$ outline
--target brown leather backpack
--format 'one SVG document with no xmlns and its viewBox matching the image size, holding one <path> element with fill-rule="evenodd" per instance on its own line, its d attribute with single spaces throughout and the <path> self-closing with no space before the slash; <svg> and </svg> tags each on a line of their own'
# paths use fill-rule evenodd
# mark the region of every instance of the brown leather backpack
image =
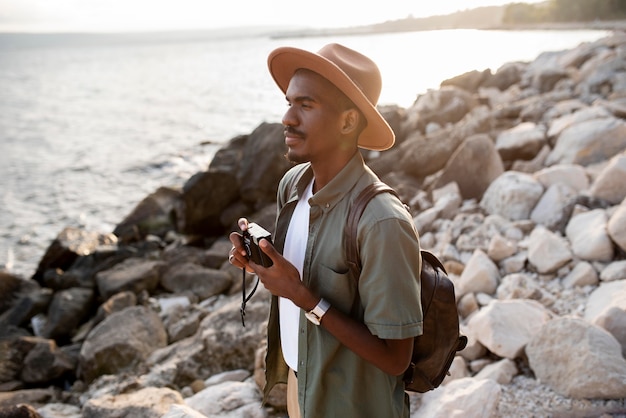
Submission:
<svg viewBox="0 0 626 418">
<path fill-rule="evenodd" d="M 453 284 L 440 260 L 434 254 L 421 249 L 422 265 L 420 274 L 421 282 L 421 302 L 423 314 L 423 334 L 415 337 L 411 364 L 404 374 L 405 390 L 424 393 L 438 387 L 446 376 L 457 351 L 464 349 L 467 343 L 467 337 L 459 334 L 459 318 Z M 379 193 L 391 193 L 399 198 L 394 189 L 381 182 L 375 182 L 363 190 L 354 201 L 350 210 L 344 232 L 346 245 L 345 251 L 353 277 L 358 280 L 361 270 L 357 242 L 357 230 L 359 219 L 370 200 Z"/>
</svg>

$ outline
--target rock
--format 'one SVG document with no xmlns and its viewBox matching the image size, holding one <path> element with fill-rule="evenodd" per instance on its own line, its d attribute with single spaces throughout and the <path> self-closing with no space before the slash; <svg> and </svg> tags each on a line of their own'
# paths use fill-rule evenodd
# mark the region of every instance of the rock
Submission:
<svg viewBox="0 0 626 418">
<path fill-rule="evenodd" d="M 590 193 L 593 197 L 605 200 L 612 204 L 618 204 L 626 198 L 626 173 L 626 154 L 623 153 L 616 156 L 610 160 L 608 165 L 602 170 L 594 182 L 591 188 Z"/>
<path fill-rule="evenodd" d="M 575 124 L 596 119 L 609 118 L 611 117 L 611 113 L 601 106 L 593 106 L 587 107 L 578 102 L 575 106 L 572 112 L 553 119 L 550 123 L 547 135 L 550 138 L 558 137 L 564 130 Z"/>
<path fill-rule="evenodd" d="M 239 196 L 239 185 L 235 174 L 216 171 L 209 171 L 195 174 L 184 185 L 180 201 L 175 209 L 177 224 L 177 230 L 189 235 L 216 235 L 223 232 L 223 227 L 220 218 L 222 211 Z"/>
<path fill-rule="evenodd" d="M 527 253 L 523 251 L 505 259 L 500 262 L 504 274 L 511 274 L 515 273 L 522 272 L 527 262 Z"/>
<path fill-rule="evenodd" d="M 543 274 L 554 272 L 567 263 L 573 258 L 567 241 L 562 237 L 542 227 L 536 227 L 531 234 L 528 245 L 528 259 L 531 264 L 536 267 L 538 272 Z"/>
<path fill-rule="evenodd" d="M 430 90 L 424 94 L 419 96 L 416 101 L 407 111 L 407 119 L 410 124 L 413 119 L 413 128 L 422 131 L 430 123 L 435 123 L 441 126 L 458 122 L 475 107 L 478 105 L 477 101 L 469 92 L 453 86 L 444 86 L 437 90 Z"/>
<path fill-rule="evenodd" d="M 81 408 L 75 405 L 64 404 L 59 402 L 60 403 L 50 403 L 38 408 L 38 412 L 40 413 L 43 418 L 82 418 L 81 412 Z"/>
<path fill-rule="evenodd" d="M 38 283 L 32 280 L 26 280 L 20 277 L 13 275 L 8 272 L 0 270 L 0 314 L 4 313 L 12 307 L 23 295 L 41 289 Z"/>
<path fill-rule="evenodd" d="M 558 164 L 553 166 L 544 168 L 534 173 L 534 177 L 547 189 L 557 184 L 565 186 L 579 193 L 588 189 L 590 184 L 589 178 L 585 170 L 582 166 L 574 164 Z"/>
<path fill-rule="evenodd" d="M 463 120 L 451 127 L 442 129 L 424 137 L 418 131 L 404 142 L 393 152 L 386 155 L 384 153 L 378 160 L 386 161 L 393 167 L 418 178 L 423 178 L 428 175 L 435 173 L 445 166 L 456 149 L 465 139 L 475 134 L 485 133 L 490 130 L 494 118 L 485 107 L 476 107 L 472 112 L 465 116 Z M 372 165 L 375 172 L 378 173 L 376 161 Z"/>
<path fill-rule="evenodd" d="M 514 273 L 504 276 L 501 280 L 496 292 L 497 298 L 500 300 L 523 299 L 535 300 L 541 302 L 544 298 L 544 292 L 541 287 L 537 282 L 537 277 L 528 273 Z"/>
<path fill-rule="evenodd" d="M 167 317 L 164 321 L 168 336 L 168 341 L 170 344 L 183 339 L 194 335 L 199 328 L 200 322 L 207 313 L 199 309 L 194 305 L 193 307 L 183 306 L 171 309 Z"/>
<path fill-rule="evenodd" d="M 411 414 L 412 417 L 447 418 L 457 416 L 462 413 L 464 416 L 479 417 L 494 417 L 501 391 L 500 385 L 491 379 L 485 379 L 481 380 L 470 378 L 463 378 L 455 380 L 437 390 L 425 393 L 422 398 L 422 405 L 418 410 Z"/>
<path fill-rule="evenodd" d="M 532 122 L 524 122 L 510 129 L 504 131 L 499 134 L 496 140 L 496 148 L 503 161 L 520 160 L 532 160 L 547 142 L 545 127 L 536 124 Z"/>
<path fill-rule="evenodd" d="M 488 135 L 480 134 L 471 136 L 461 143 L 451 156 L 442 171 L 441 175 L 435 184 L 435 188 L 454 181 L 457 184 L 464 199 L 480 199 L 491 182 L 505 172 L 501 158 Z"/>
<path fill-rule="evenodd" d="M 530 219 L 536 223 L 544 226 L 553 231 L 560 231 L 567 223 L 571 214 L 572 207 L 571 203 L 575 196 L 575 191 L 566 185 L 557 183 L 548 187 L 533 209 L 530 215 Z"/>
<path fill-rule="evenodd" d="M 614 306 L 604 310 L 602 314 L 595 319 L 594 324 L 601 327 L 613 335 L 621 345 L 622 349 L 622 354 L 626 359 L 626 310 L 624 310 Z"/>
<path fill-rule="evenodd" d="M 27 383 L 34 384 L 46 383 L 64 377 L 68 377 L 72 375 L 75 369 L 76 364 L 64 351 L 59 350 L 54 340 L 45 339 L 37 337 L 25 337 L 19 340 L 19 344 L 26 353 L 23 360 L 23 366 L 20 372 L 20 380 Z"/>
<path fill-rule="evenodd" d="M 560 394 L 577 398 L 595 399 L 593 398 L 612 399 L 623 398 L 626 391 L 626 360 L 622 357 L 620 344 L 610 333 L 581 319 L 564 317 L 555 319 L 545 324 L 533 337 L 526 348 L 529 364 L 538 379 L 547 384 Z M 563 346 L 569 347 L 566 356 L 563 352 Z"/>
<path fill-rule="evenodd" d="M 545 166 L 545 162 L 548 156 L 550 151 L 550 147 L 548 145 L 544 145 L 538 152 L 533 159 L 529 160 L 514 160 L 510 166 L 510 171 L 519 171 L 519 172 L 531 174 L 539 170 Z"/>
<path fill-rule="evenodd" d="M 123 291 L 131 291 L 137 294 L 144 290 L 151 292 L 155 290 L 159 284 L 162 272 L 166 265 L 164 262 L 153 260 L 146 260 L 142 258 L 129 258 L 109 269 L 96 274 L 96 280 L 99 292 L 101 296 L 107 299 L 113 295 Z"/>
<path fill-rule="evenodd" d="M 173 264 L 164 272 L 160 282 L 162 287 L 173 293 L 182 292 L 188 290 L 194 294 L 201 300 L 220 294 L 227 290 L 232 284 L 232 280 L 228 272 L 219 270 L 206 268 L 192 263 Z"/>
<path fill-rule="evenodd" d="M 441 218 L 448 219 L 452 219 L 457 214 L 463 199 L 458 184 L 454 182 L 450 182 L 443 186 L 432 191 L 433 200 L 435 209 L 439 210 Z"/>
<path fill-rule="evenodd" d="M 468 293 L 462 296 L 461 296 L 457 303 L 457 307 L 459 314 L 462 318 L 467 318 L 473 313 L 479 310 L 479 306 L 476 297 L 475 293 Z"/>
<path fill-rule="evenodd" d="M 254 202 L 257 209 L 269 203 L 275 201 L 277 188 L 279 180 L 292 164 L 285 159 L 287 148 L 284 141 L 283 127 L 281 123 L 268 124 L 263 122 L 249 136 L 243 149 L 240 168 L 236 172 L 237 181 L 241 188 L 240 194 L 245 202 Z M 215 168 L 211 163 L 210 172 Z"/>
<path fill-rule="evenodd" d="M 597 272 L 591 264 L 583 261 L 584 262 L 577 263 L 567 276 L 562 281 L 564 287 L 586 286 L 590 285 L 592 286 L 597 285 L 599 280 Z"/>
<path fill-rule="evenodd" d="M 565 69 L 561 68 L 545 68 L 535 72 L 532 77 L 531 83 L 531 87 L 542 93 L 548 92 L 554 89 L 558 82 L 568 77 L 569 75 Z"/>
<path fill-rule="evenodd" d="M 489 350 L 500 357 L 514 359 L 521 355 L 525 346 L 535 333 L 550 319 L 551 313 L 535 300 L 515 300 L 494 300 L 469 319 L 468 326 L 477 340 Z"/>
<path fill-rule="evenodd" d="M 600 273 L 600 280 L 604 282 L 614 281 L 621 280 L 626 280 L 626 260 L 621 260 L 619 261 L 615 261 L 611 263 L 603 269 Z"/>
<path fill-rule="evenodd" d="M 618 208 L 611 216 L 609 222 L 607 226 L 607 231 L 612 241 L 617 244 L 622 251 L 626 252 L 626 198 Z"/>
<path fill-rule="evenodd" d="M 101 305 L 99 307 L 94 320 L 94 325 L 97 324 L 107 317 L 116 312 L 121 311 L 129 307 L 137 305 L 137 297 L 133 291 L 124 291 L 115 294 L 108 299 Z"/>
<path fill-rule="evenodd" d="M 447 129 L 431 134 L 427 137 L 420 135 L 414 135 L 410 137 L 398 147 L 395 156 L 387 155 L 378 159 L 380 162 L 391 157 L 398 165 L 398 159 L 400 159 L 399 164 L 402 170 L 416 177 L 422 178 L 438 171 L 443 168 L 458 145 L 462 142 L 462 138 L 455 135 L 451 135 L 451 129 Z M 375 163 L 373 168 L 376 173 L 386 174 L 377 169 L 378 164 Z"/>
<path fill-rule="evenodd" d="M 626 149 L 626 122 L 615 118 L 593 119 L 573 124 L 561 132 L 557 139 L 556 144 L 547 161 L 547 165 L 563 163 L 571 163 L 586 166 L 606 160 Z"/>
<path fill-rule="evenodd" d="M 90 418 L 131 417 L 160 418 L 170 410 L 171 405 L 178 404 L 183 404 L 183 398 L 179 393 L 169 388 L 143 388 L 133 392 L 116 395 L 109 395 L 87 401 L 82 409 L 83 417 Z"/>
<path fill-rule="evenodd" d="M 211 386 L 226 382 L 243 382 L 250 377 L 250 372 L 244 369 L 240 369 L 236 370 L 232 370 L 217 374 L 208 379 L 204 383 L 206 388 Z"/>
<path fill-rule="evenodd" d="M 7 335 L 10 328 L 28 325 L 31 319 L 35 316 L 46 312 L 53 296 L 52 289 L 43 288 L 36 282 L 30 279 L 26 280 L 3 271 L 0 271 L 0 338 Z"/>
<path fill-rule="evenodd" d="M 603 283 L 590 294 L 587 300 L 585 309 L 584 318 L 588 322 L 593 323 L 608 310 L 614 307 L 624 310 L 626 310 L 626 280 L 620 280 L 611 282 Z"/>
<path fill-rule="evenodd" d="M 511 63 L 506 63 L 499 67 L 496 72 L 485 80 L 482 87 L 495 87 L 502 91 L 504 91 L 521 81 L 521 75 L 528 64 L 519 62 L 509 62 Z"/>
<path fill-rule="evenodd" d="M 489 294 L 495 293 L 499 279 L 499 273 L 497 267 L 482 250 L 476 249 L 468 262 L 460 277 L 458 295 L 459 296 L 469 293 L 476 293 L 483 292 Z"/>
<path fill-rule="evenodd" d="M 205 415 L 188 406 L 184 405 L 176 404 L 171 404 L 169 411 L 160 418 L 207 418 Z"/>
<path fill-rule="evenodd" d="M 82 346 L 80 353 L 79 376 L 88 382 L 103 374 L 112 374 L 127 370 L 131 370 L 145 361 L 154 350 L 167 344 L 167 335 L 162 322 L 156 313 L 142 306 L 128 308 L 111 315 L 95 327 L 89 334 Z"/>
<path fill-rule="evenodd" d="M 146 240 L 128 245 L 105 245 L 97 247 L 94 251 L 86 255 L 78 257 L 67 270 L 57 269 L 48 269 L 45 273 L 43 279 L 43 285 L 56 290 L 62 290 L 76 287 L 81 288 L 96 288 L 94 276 L 99 272 L 108 269 L 125 260 L 132 257 L 139 258 L 145 257 L 149 252 L 159 249 L 160 243 Z"/>
<path fill-rule="evenodd" d="M 498 262 L 506 258 L 511 256 L 517 252 L 517 246 L 515 242 L 508 240 L 501 235 L 497 234 L 492 237 L 489 243 L 488 249 L 487 253 L 490 258 L 496 262 Z"/>
<path fill-rule="evenodd" d="M 117 236 L 110 234 L 103 234 L 95 232 L 91 232 L 72 227 L 67 227 L 59 234 L 49 247 L 41 260 L 35 273 L 32 278 L 40 283 L 46 270 L 58 268 L 64 270 L 68 269 L 71 265 L 78 257 L 87 255 L 95 251 L 99 246 L 108 245 L 113 245 L 117 243 Z"/>
<path fill-rule="evenodd" d="M 191 397 L 184 400 L 186 405 L 203 414 L 209 417 L 222 418 L 235 418 L 239 417 L 260 418 L 268 418 L 267 412 L 259 407 L 261 400 L 261 396 L 257 387 L 254 383 L 249 381 L 243 382 L 226 381 L 212 386 L 199 392 Z"/>
<path fill-rule="evenodd" d="M 181 198 L 181 192 L 172 188 L 164 187 L 160 187 L 153 193 L 144 198 L 113 230 L 113 234 L 117 236 L 122 243 L 128 243 L 145 239 L 149 235 L 155 235 L 163 238 L 170 231 L 176 229 L 174 212 Z"/>
<path fill-rule="evenodd" d="M 509 384 L 518 372 L 515 362 L 509 359 L 503 359 L 499 361 L 486 366 L 479 371 L 474 377 L 476 379 L 491 379 L 502 385 Z"/>
<path fill-rule="evenodd" d="M 613 248 L 611 240 L 607 232 L 607 225 L 608 219 L 605 211 L 600 209 L 596 209 L 573 215 L 566 227 L 566 235 L 571 244 L 573 253 L 578 257 L 584 260 L 591 261 L 610 261 L 613 257 Z"/>
<path fill-rule="evenodd" d="M 70 288 L 72 289 L 63 290 L 56 292 L 49 307 L 46 323 L 42 332 L 42 336 L 46 338 L 63 339 L 71 336 L 80 324 L 87 321 L 91 313 L 92 305 L 94 301 L 94 292 L 92 289 L 78 288 Z"/>
<path fill-rule="evenodd" d="M 42 418 L 35 408 L 27 404 L 21 404 L 17 405 L 4 407 L 0 407 L 0 418 Z"/>
<path fill-rule="evenodd" d="M 57 398 L 57 392 L 52 388 L 48 388 L 46 389 L 31 389 L 17 390 L 9 392 L 0 392 L 0 407 L 2 408 L 14 406 L 21 404 L 27 404 L 35 407 L 55 401 Z"/>
<path fill-rule="evenodd" d="M 213 243 L 209 249 L 202 252 L 202 258 L 203 262 L 197 264 L 201 264 L 209 268 L 219 269 L 222 265 L 228 258 L 228 253 L 232 246 L 232 243 L 227 238 L 222 238 Z M 268 225 L 267 231 L 273 232 L 273 229 Z"/>
<path fill-rule="evenodd" d="M 434 206 L 420 212 L 414 218 L 414 222 L 417 229 L 421 231 L 427 231 L 435 220 L 440 219 L 451 219 L 457 212 L 463 199 L 462 199 L 458 185 L 453 182 L 431 192 L 433 195 Z"/>
<path fill-rule="evenodd" d="M 480 202 L 481 207 L 489 214 L 497 214 L 511 220 L 518 220 L 529 219 L 532 210 L 539 200 L 544 191 L 543 186 L 528 174 L 508 171 L 504 173 L 499 177 L 489 186 Z"/>
<path fill-rule="evenodd" d="M 457 87 L 471 93 L 476 93 L 478 89 L 487 79 L 491 77 L 491 70 L 487 69 L 481 72 L 481 71 L 474 70 L 446 80 L 442 81 L 440 85 L 441 87 L 450 86 Z"/>
</svg>

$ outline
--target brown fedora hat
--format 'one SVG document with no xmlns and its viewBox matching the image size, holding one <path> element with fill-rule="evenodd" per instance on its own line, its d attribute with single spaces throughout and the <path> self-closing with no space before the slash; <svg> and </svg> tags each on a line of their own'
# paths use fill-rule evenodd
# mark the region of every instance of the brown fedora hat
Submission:
<svg viewBox="0 0 626 418">
<path fill-rule="evenodd" d="M 308 69 L 319 74 L 328 80 L 343 92 L 360 110 L 364 115 L 367 121 L 367 126 L 360 135 L 358 141 L 358 146 L 366 149 L 383 151 L 392 147 L 395 141 L 394 133 L 386 121 L 376 108 L 382 86 L 382 79 L 377 65 L 369 58 L 353 50 L 341 45 L 334 43 L 325 46 L 316 53 L 311 52 L 291 47 L 284 47 L 278 48 L 271 52 L 268 58 L 268 65 L 270 73 L 281 90 L 285 92 L 294 73 L 299 69 Z"/>
</svg>

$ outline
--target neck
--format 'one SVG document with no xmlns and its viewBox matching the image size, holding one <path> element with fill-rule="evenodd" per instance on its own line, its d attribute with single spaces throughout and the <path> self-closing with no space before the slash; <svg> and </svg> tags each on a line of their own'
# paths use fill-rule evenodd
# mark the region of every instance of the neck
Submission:
<svg viewBox="0 0 626 418">
<path fill-rule="evenodd" d="M 316 193 L 329 183 L 349 162 L 358 150 L 358 148 L 350 154 L 346 154 L 338 158 L 333 159 L 330 161 L 323 161 L 317 162 L 311 161 L 311 167 L 313 171 L 314 177 L 313 193 Z"/>
</svg>

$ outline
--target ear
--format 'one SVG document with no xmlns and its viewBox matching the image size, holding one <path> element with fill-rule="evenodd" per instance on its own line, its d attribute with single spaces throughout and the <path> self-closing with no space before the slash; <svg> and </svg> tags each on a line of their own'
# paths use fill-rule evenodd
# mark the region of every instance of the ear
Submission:
<svg viewBox="0 0 626 418">
<path fill-rule="evenodd" d="M 342 115 L 341 126 L 341 130 L 343 134 L 347 135 L 358 129 L 360 116 L 359 112 L 356 109 L 352 108 L 344 111 Z"/>
</svg>

